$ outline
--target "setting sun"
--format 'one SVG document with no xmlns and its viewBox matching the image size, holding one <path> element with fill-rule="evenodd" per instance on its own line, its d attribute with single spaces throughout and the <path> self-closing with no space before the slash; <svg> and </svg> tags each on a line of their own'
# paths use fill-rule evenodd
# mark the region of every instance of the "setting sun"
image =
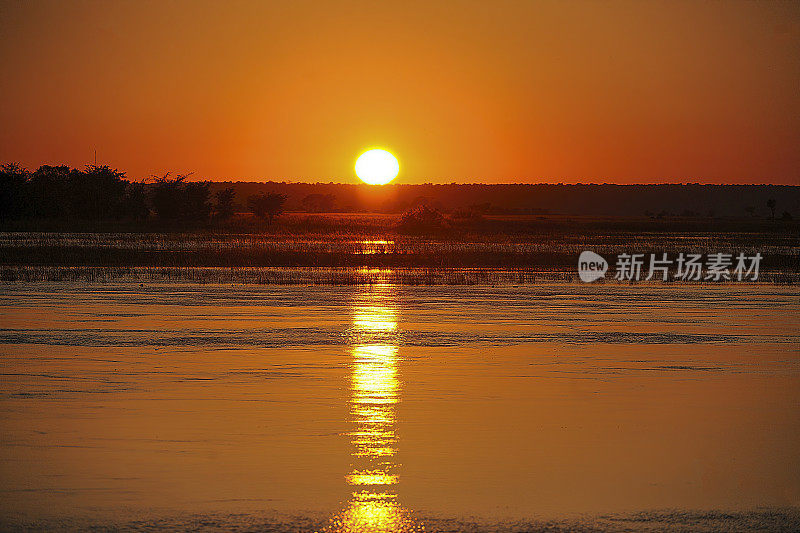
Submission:
<svg viewBox="0 0 800 533">
<path fill-rule="evenodd" d="M 646 1 L 275 1 L 174 0 L 169 2 L 73 0 L 0 0 L 0 57 L 7 72 L 0 89 L 0 531 L 237 531 L 256 528 L 277 533 L 479 533 L 552 530 L 597 532 L 800 531 L 800 445 L 800 388 L 800 0 Z"/>
<path fill-rule="evenodd" d="M 363 153 L 356 162 L 355 167 L 355 171 L 358 177 L 367 184 L 378 185 L 386 184 L 393 180 L 398 174 L 399 170 L 399 164 L 397 159 L 388 151 L 381 149 L 372 149 Z"/>
</svg>

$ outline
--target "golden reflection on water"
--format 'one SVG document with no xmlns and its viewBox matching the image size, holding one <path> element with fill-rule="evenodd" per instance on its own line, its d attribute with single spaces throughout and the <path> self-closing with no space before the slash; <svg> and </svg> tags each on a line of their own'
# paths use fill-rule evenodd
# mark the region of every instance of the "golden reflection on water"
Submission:
<svg viewBox="0 0 800 533">
<path fill-rule="evenodd" d="M 354 242 L 357 246 L 355 253 L 358 254 L 370 255 L 375 254 L 390 253 L 394 251 L 395 243 L 393 240 L 363 240 Z"/>
<path fill-rule="evenodd" d="M 397 451 L 396 418 L 395 409 L 400 397 L 401 383 L 398 377 L 398 346 L 391 342 L 391 333 L 397 330 L 397 316 L 392 285 L 379 285 L 364 286 L 355 299 L 353 307 L 353 333 L 359 344 L 352 347 L 352 364 L 350 394 L 350 417 L 354 428 L 350 433 L 353 460 L 352 469 L 345 479 L 355 490 L 346 509 L 335 517 L 326 531 L 346 533 L 355 532 L 388 532 L 399 533 L 424 531 L 424 527 L 413 520 L 410 512 L 398 504 L 396 488 L 399 483 L 398 466 L 393 460 Z"/>
</svg>

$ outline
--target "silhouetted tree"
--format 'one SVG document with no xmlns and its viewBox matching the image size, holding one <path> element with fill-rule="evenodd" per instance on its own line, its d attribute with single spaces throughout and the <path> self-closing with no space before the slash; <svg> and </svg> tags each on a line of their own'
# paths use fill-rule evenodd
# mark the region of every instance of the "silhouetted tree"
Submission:
<svg viewBox="0 0 800 533">
<path fill-rule="evenodd" d="M 211 214 L 210 193 L 210 183 L 206 181 L 201 182 L 190 182 L 184 183 L 184 191 L 185 199 L 183 217 L 187 220 L 196 222 L 207 221 Z"/>
<path fill-rule="evenodd" d="M 71 195 L 69 189 L 71 182 L 77 180 L 80 172 L 65 165 L 57 166 L 42 165 L 31 176 L 28 182 L 28 190 L 31 207 L 31 216 L 39 218 L 61 218 L 77 212 L 70 202 Z"/>
<path fill-rule="evenodd" d="M 149 215 L 150 211 L 147 200 L 147 196 L 145 184 L 141 182 L 130 182 L 127 186 L 123 207 L 123 216 L 135 220 L 145 220 Z"/>
<path fill-rule="evenodd" d="M 440 211 L 426 205 L 422 205 L 404 213 L 401 218 L 400 225 L 400 229 L 407 232 L 426 232 L 441 228 L 444 218 Z"/>
<path fill-rule="evenodd" d="M 158 217 L 165 220 L 181 220 L 195 222 L 199 222 L 207 220 L 211 213 L 210 194 L 210 183 L 205 181 L 201 182 L 186 182 L 190 174 L 179 175 L 171 179 L 168 173 L 156 179 L 152 189 L 152 204 Z"/>
<path fill-rule="evenodd" d="M 10 163 L 0 166 L 0 219 L 4 220 L 20 218 L 28 213 L 28 207 L 26 189 L 28 177 L 28 171 L 16 163 Z"/>
<path fill-rule="evenodd" d="M 183 209 L 183 183 L 187 176 L 181 174 L 175 178 L 170 178 L 170 173 L 167 173 L 160 177 L 156 177 L 151 192 L 151 201 L 155 212 L 158 218 L 166 220 L 176 220 L 181 217 Z"/>
<path fill-rule="evenodd" d="M 229 187 L 216 192 L 215 196 L 216 200 L 214 207 L 215 215 L 222 220 L 226 220 L 232 217 L 234 213 L 234 202 L 235 192 L 233 187 Z"/>
<path fill-rule="evenodd" d="M 771 218 L 773 221 L 775 217 L 776 201 L 774 198 L 771 198 L 767 200 L 767 205 L 768 207 L 771 211 Z"/>
<path fill-rule="evenodd" d="M 283 211 L 284 205 L 287 199 L 286 195 L 275 193 L 261 193 L 257 195 L 253 195 L 248 198 L 248 207 L 253 214 L 262 219 L 266 220 L 271 224 L 276 216 L 280 215 Z"/>
<path fill-rule="evenodd" d="M 67 190 L 70 197 L 70 202 L 74 216 L 91 220 L 97 220 L 117 218 L 121 215 L 127 182 L 125 178 L 125 173 L 106 166 L 87 165 L 86 169 L 82 172 L 70 172 Z"/>
</svg>

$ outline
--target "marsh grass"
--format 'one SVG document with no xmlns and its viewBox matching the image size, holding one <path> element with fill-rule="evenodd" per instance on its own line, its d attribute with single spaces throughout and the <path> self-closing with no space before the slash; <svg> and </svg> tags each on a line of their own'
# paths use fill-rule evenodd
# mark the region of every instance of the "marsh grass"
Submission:
<svg viewBox="0 0 800 533">
<path fill-rule="evenodd" d="M 0 266 L 0 282 L 11 283 L 58 282 L 71 283 L 99 283 L 122 282 L 143 284 L 181 282 L 204 284 L 316 285 L 364 285 L 382 283 L 405 285 L 522 285 L 540 283 L 580 283 L 573 271 L 554 270 L 483 268 L 396 268 L 392 269 L 344 267 L 337 268 L 325 267 L 97 267 L 33 266 Z M 796 273 L 766 271 L 761 273 L 758 282 L 788 285 L 800 283 L 800 276 Z M 609 279 L 596 283 L 622 283 Z M 639 283 L 662 283 L 655 281 Z M 684 284 L 689 282 L 670 282 Z"/>
<path fill-rule="evenodd" d="M 611 264 L 619 253 L 668 254 L 674 258 L 679 253 L 762 253 L 762 280 L 793 283 L 800 274 L 800 238 L 795 230 L 782 225 L 746 227 L 751 221 L 718 221 L 703 230 L 693 229 L 695 222 L 594 218 L 576 219 L 524 217 L 499 217 L 495 220 L 481 220 L 422 234 L 408 235 L 397 229 L 395 217 L 388 215 L 294 215 L 264 233 L 203 231 L 183 232 L 10 232 L 0 233 L 0 262 L 3 280 L 105 280 L 129 278 L 147 280 L 174 279 L 205 282 L 294 283 L 363 283 L 376 277 L 369 271 L 393 271 L 398 283 L 442 283 L 455 284 L 503 282 L 527 283 L 547 277 L 568 280 L 575 274 L 577 256 L 586 249 L 602 254 Z"/>
<path fill-rule="evenodd" d="M 527 269 L 460 269 L 414 268 L 385 269 L 371 268 L 331 268 L 297 267 L 280 268 L 266 267 L 185 267 L 181 268 L 159 267 L 59 267 L 37 266 L 2 266 L 0 270 L 0 282 L 83 282 L 94 283 L 113 282 L 151 283 L 164 282 L 185 282 L 209 284 L 233 283 L 238 284 L 325 285 L 358 285 L 380 283 L 388 283 L 408 285 L 433 285 L 524 284 L 540 281 L 570 281 L 571 275 L 560 272 L 538 272 Z"/>
</svg>

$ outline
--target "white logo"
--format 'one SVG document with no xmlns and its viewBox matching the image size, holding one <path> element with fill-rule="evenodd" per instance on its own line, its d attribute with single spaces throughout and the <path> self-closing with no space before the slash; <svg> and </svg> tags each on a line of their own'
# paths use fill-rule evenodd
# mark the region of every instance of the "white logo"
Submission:
<svg viewBox="0 0 800 533">
<path fill-rule="evenodd" d="M 592 282 L 604 277 L 608 269 L 608 263 L 603 257 L 591 251 L 584 251 L 579 255 L 578 268 L 579 278 L 584 282 Z"/>
<path fill-rule="evenodd" d="M 622 253 L 617 255 L 616 264 L 616 272 L 613 278 L 620 281 L 649 281 L 654 279 L 664 281 L 713 281 L 717 282 L 730 281 L 758 281 L 760 262 L 763 257 L 759 251 L 751 256 L 741 253 L 708 253 L 704 263 L 702 254 L 679 253 L 676 259 L 671 259 L 668 253 L 661 253 L 660 257 L 653 253 L 649 254 L 649 262 L 645 253 Z M 609 266 L 602 256 L 591 251 L 582 251 L 578 261 L 578 272 L 581 280 L 588 283 L 604 278 Z"/>
</svg>

